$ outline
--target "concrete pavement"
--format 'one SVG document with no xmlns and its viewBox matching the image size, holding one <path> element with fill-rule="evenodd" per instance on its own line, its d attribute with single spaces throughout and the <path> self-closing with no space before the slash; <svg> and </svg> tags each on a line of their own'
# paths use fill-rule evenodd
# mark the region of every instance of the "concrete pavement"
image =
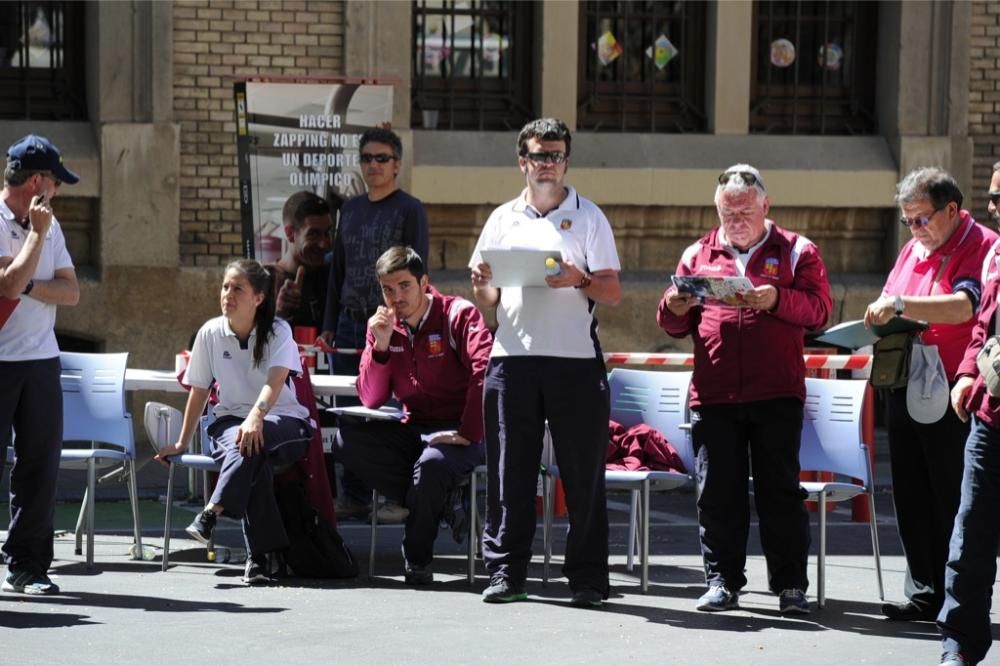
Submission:
<svg viewBox="0 0 1000 666">
<path fill-rule="evenodd" d="M 423 590 L 403 585 L 399 549 L 401 527 L 379 527 L 376 580 L 328 581 L 289 580 L 275 587 L 247 588 L 239 580 L 242 564 L 206 563 L 204 550 L 174 530 L 170 572 L 159 572 L 162 525 L 146 525 L 144 532 L 156 561 L 129 561 L 126 554 L 130 540 L 121 529 L 98 535 L 97 566 L 90 573 L 73 553 L 71 535 L 57 538 L 54 578 L 64 591 L 59 596 L 39 598 L 0 593 L 0 664 L 104 664 L 127 661 L 146 664 L 207 663 L 360 663 L 364 664 L 569 663 L 769 664 L 778 663 L 908 665 L 936 663 L 940 652 L 936 628 L 929 623 L 891 623 L 881 619 L 867 525 L 850 523 L 846 508 L 830 516 L 826 608 L 801 617 L 780 617 L 775 597 L 766 592 L 766 572 L 755 529 L 751 536 L 747 586 L 740 611 L 708 615 L 692 608 L 704 588 L 692 495 L 655 495 L 650 592 L 639 594 L 638 572 L 625 571 L 625 495 L 612 497 L 612 597 L 602 610 L 579 610 L 568 606 L 569 589 L 561 577 L 542 587 L 540 557 L 532 565 L 528 602 L 503 605 L 482 604 L 479 594 L 487 582 L 480 562 L 475 586 L 466 586 L 463 550 L 443 531 L 439 537 L 435 584 Z M 903 565 L 888 495 L 879 494 L 878 507 L 887 598 L 901 599 Z M 367 524 L 344 522 L 340 529 L 366 571 L 369 530 Z M 233 560 L 242 559 L 238 527 L 222 523 L 218 540 L 233 547 Z M 566 530 L 558 528 L 556 552 L 561 554 Z M 815 578 L 815 557 L 810 558 L 810 578 Z"/>
</svg>

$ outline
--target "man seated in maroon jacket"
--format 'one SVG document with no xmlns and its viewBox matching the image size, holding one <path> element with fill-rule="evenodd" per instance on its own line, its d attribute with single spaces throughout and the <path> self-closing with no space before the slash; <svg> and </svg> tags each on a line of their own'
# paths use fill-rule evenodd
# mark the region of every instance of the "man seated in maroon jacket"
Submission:
<svg viewBox="0 0 1000 666">
<path fill-rule="evenodd" d="M 477 466 L 484 463 L 482 403 L 483 381 L 493 339 L 480 312 L 469 300 L 443 295 L 430 286 L 422 260 L 412 248 L 396 246 L 381 254 L 375 267 L 385 302 L 370 319 L 357 381 L 358 395 L 366 408 L 379 408 L 395 395 L 407 416 L 403 422 L 342 420 L 334 446 L 338 459 L 370 486 L 409 509 L 403 541 L 405 581 L 413 586 L 432 583 L 433 546 L 440 520 L 456 485 Z"/>
<path fill-rule="evenodd" d="M 779 227 L 767 218 L 770 202 L 758 169 L 739 163 L 720 174 L 715 199 L 720 225 L 685 250 L 677 269 L 678 276 L 746 277 L 754 288 L 741 296 L 738 303 L 700 302 L 694 294 L 667 288 L 657 313 L 658 323 L 671 337 L 693 337 L 694 365 L 690 395 L 692 437 L 695 453 L 701 547 L 709 590 L 696 603 L 702 612 L 737 609 L 739 593 L 746 583 L 745 567 L 750 518 L 747 482 L 752 464 L 755 502 L 771 591 L 778 595 L 781 613 L 808 613 L 806 563 L 810 540 L 809 523 L 799 482 L 799 453 L 805 395 L 803 333 L 823 327 L 829 316 L 832 301 L 825 268 L 816 246 L 805 237 Z"/>
</svg>

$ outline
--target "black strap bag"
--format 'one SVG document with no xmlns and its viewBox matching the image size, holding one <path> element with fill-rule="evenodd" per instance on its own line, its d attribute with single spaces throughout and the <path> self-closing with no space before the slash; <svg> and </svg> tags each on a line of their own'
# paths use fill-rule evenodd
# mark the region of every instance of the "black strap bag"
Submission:
<svg viewBox="0 0 1000 666">
<path fill-rule="evenodd" d="M 334 526 L 316 512 L 309 502 L 303 485 L 299 480 L 275 483 L 275 494 L 290 544 L 283 554 L 284 574 L 308 578 L 353 578 L 359 574 L 358 564 L 350 550 Z"/>
</svg>

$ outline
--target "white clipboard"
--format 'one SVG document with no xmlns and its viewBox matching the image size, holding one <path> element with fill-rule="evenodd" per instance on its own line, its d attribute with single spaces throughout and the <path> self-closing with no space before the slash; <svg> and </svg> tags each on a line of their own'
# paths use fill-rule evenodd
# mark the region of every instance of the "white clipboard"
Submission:
<svg viewBox="0 0 1000 666">
<path fill-rule="evenodd" d="M 359 405 L 360 406 L 338 407 L 330 408 L 326 411 L 341 415 L 371 420 L 390 421 L 402 421 L 407 414 L 395 407 L 385 406 L 378 409 L 372 409 Z"/>
<path fill-rule="evenodd" d="M 490 265 L 492 276 L 490 282 L 491 286 L 500 288 L 507 287 L 547 287 L 545 267 L 546 259 L 551 257 L 558 261 L 562 261 L 562 253 L 558 250 L 538 250 L 518 249 L 496 250 L 483 250 L 481 254 L 484 262 Z"/>
</svg>

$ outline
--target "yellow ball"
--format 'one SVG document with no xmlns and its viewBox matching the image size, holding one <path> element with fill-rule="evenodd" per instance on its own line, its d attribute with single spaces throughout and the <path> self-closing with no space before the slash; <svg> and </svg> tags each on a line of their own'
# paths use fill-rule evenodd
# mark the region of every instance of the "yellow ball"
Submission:
<svg viewBox="0 0 1000 666">
<path fill-rule="evenodd" d="M 214 562 L 216 558 L 216 554 L 215 551 L 208 551 L 207 556 L 208 561 L 213 562 Z"/>
<path fill-rule="evenodd" d="M 546 268 L 551 269 L 556 267 L 559 263 L 552 257 L 547 257 L 545 261 Z"/>
</svg>

